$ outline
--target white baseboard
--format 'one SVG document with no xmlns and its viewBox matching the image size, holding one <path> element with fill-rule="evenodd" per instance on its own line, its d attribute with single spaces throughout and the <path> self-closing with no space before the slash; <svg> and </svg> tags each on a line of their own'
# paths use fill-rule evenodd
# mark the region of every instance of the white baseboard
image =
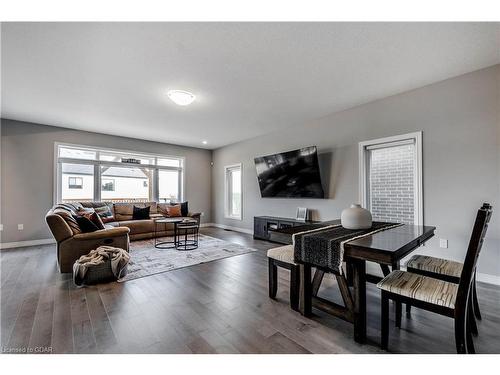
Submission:
<svg viewBox="0 0 500 375">
<path fill-rule="evenodd" d="M 0 243 L 0 249 L 5 249 L 22 247 L 33 246 L 49 244 L 54 244 L 57 242 L 52 238 L 48 239 L 34 240 L 25 241 L 11 242 L 4 243 Z"/>
<path fill-rule="evenodd" d="M 493 275 L 489 274 L 481 273 L 477 273 L 477 281 L 489 284 L 498 285 L 500 285 L 500 276 Z"/>
<path fill-rule="evenodd" d="M 247 234 L 252 234 L 253 236 L 253 230 L 249 229 L 242 228 L 224 225 L 225 224 L 211 223 L 205 223 L 200 225 L 202 226 L 200 227 L 216 227 L 218 228 L 230 230 Z"/>
</svg>

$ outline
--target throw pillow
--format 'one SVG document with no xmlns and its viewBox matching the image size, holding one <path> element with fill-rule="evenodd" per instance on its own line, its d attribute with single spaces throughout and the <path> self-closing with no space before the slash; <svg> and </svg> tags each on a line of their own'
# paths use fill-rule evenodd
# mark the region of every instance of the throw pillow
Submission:
<svg viewBox="0 0 500 375">
<path fill-rule="evenodd" d="M 101 219 L 103 223 L 106 223 L 115 221 L 115 219 L 111 210 L 109 206 L 105 205 L 105 206 L 95 208 L 95 212 L 98 214 Z"/>
<path fill-rule="evenodd" d="M 74 216 L 75 219 L 79 226 L 82 233 L 88 233 L 97 231 L 99 229 L 91 220 L 84 216 Z"/>
<path fill-rule="evenodd" d="M 97 213 L 92 209 L 91 210 L 93 211 L 91 211 L 87 209 L 86 210 L 82 210 L 78 211 L 78 216 L 82 216 L 86 218 L 92 222 L 98 229 L 105 229 L 104 225 L 101 219 Z"/>
<path fill-rule="evenodd" d="M 135 220 L 145 220 L 150 219 L 149 212 L 150 214 L 150 206 L 144 207 L 146 208 L 141 208 L 134 206 L 133 207 L 133 215 L 132 219 Z"/>
<path fill-rule="evenodd" d="M 187 217 L 189 212 L 188 207 L 188 202 L 186 201 L 187 202 L 177 203 L 171 203 L 172 206 L 179 205 L 180 203 L 181 209 L 181 213 L 183 217 Z"/>
<path fill-rule="evenodd" d="M 182 202 L 181 205 L 181 212 L 182 216 L 187 217 L 189 212 L 188 207 L 188 202 L 186 201 L 187 202 Z"/>
<path fill-rule="evenodd" d="M 182 217 L 181 206 L 179 203 L 178 205 L 168 206 L 167 209 L 167 216 L 170 217 Z"/>
</svg>

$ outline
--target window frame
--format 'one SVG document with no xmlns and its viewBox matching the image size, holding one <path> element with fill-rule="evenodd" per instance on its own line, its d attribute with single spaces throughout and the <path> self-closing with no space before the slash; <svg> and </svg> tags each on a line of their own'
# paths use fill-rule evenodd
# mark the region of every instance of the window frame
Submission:
<svg viewBox="0 0 500 375">
<path fill-rule="evenodd" d="M 224 167 L 224 218 L 227 219 L 239 220 L 243 220 L 243 172 L 242 163 L 237 163 L 225 166 Z M 230 211 L 232 204 L 232 196 L 229 195 L 229 188 L 230 182 L 228 177 L 230 171 L 235 169 L 239 169 L 240 173 L 240 185 L 241 189 L 240 200 L 240 215 L 232 215 Z"/>
<path fill-rule="evenodd" d="M 135 168 L 148 168 L 153 170 L 152 187 L 152 197 L 149 198 L 153 201 L 159 202 L 159 187 L 158 170 L 174 170 L 179 171 L 179 195 L 178 200 L 181 202 L 185 201 L 185 178 L 186 160 L 184 156 L 179 156 L 139 152 L 131 150 L 117 149 L 59 142 L 54 142 L 54 178 L 53 201 L 54 205 L 61 201 L 62 187 L 62 169 L 61 167 L 63 163 L 81 164 L 94 165 L 94 186 L 93 201 L 101 201 L 101 166 L 111 166 Z M 137 164 L 107 161 L 99 160 L 100 152 L 104 153 L 108 152 L 124 154 L 129 154 L 134 157 L 141 156 L 147 158 L 154 158 L 156 164 Z M 59 157 L 59 147 L 77 148 L 76 149 L 93 151 L 97 152 L 95 160 L 89 159 L 84 159 Z M 180 167 L 165 166 L 157 165 L 157 159 L 177 159 L 180 163 Z"/>
<path fill-rule="evenodd" d="M 424 225 L 423 198 L 423 173 L 422 150 L 422 131 L 415 132 L 388 137 L 375 139 L 359 142 L 358 149 L 359 175 L 359 202 L 365 209 L 368 205 L 368 200 L 369 182 L 367 176 L 369 161 L 369 156 L 368 149 L 382 148 L 386 145 L 396 146 L 404 144 L 409 141 L 414 142 L 415 148 L 414 181 L 415 181 L 414 192 L 415 225 Z"/>
</svg>

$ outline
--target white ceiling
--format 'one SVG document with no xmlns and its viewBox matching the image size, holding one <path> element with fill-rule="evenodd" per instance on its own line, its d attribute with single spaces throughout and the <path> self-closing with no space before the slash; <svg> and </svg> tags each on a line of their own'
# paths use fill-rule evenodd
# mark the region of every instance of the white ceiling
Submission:
<svg viewBox="0 0 500 375">
<path fill-rule="evenodd" d="M 1 60 L 2 117 L 112 134 L 212 149 L 279 129 L 284 129 L 357 105 L 500 63 L 500 23 L 2 23 Z M 190 107 L 178 107 L 165 96 L 169 88 L 192 91 L 198 98 Z"/>
</svg>

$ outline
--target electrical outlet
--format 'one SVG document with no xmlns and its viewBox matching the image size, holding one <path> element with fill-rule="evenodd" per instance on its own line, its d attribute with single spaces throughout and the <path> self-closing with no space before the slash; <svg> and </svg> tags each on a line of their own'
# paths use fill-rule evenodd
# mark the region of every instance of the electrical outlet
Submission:
<svg viewBox="0 0 500 375">
<path fill-rule="evenodd" d="M 201 216 L 204 216 L 205 215 L 204 212 L 201 212 Z"/>
<path fill-rule="evenodd" d="M 439 244 L 440 248 L 448 248 L 448 240 L 446 239 L 440 239 Z"/>
<path fill-rule="evenodd" d="M 18 230 L 20 231 L 24 229 L 24 225 L 22 224 L 18 224 Z"/>
</svg>

